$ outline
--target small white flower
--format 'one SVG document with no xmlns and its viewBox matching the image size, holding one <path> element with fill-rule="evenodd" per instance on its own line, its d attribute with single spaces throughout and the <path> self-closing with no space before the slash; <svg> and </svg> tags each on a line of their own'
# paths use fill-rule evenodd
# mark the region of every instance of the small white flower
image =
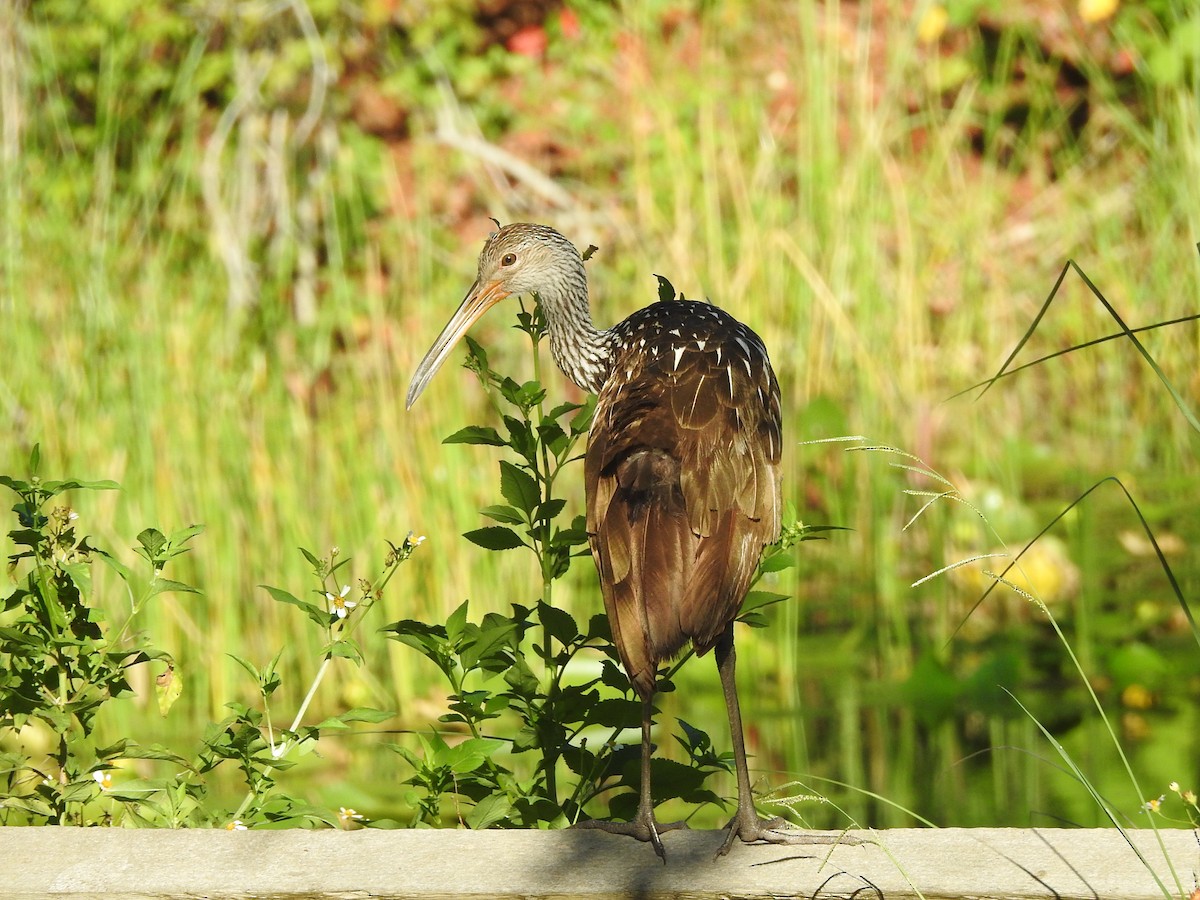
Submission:
<svg viewBox="0 0 1200 900">
<path fill-rule="evenodd" d="M 68 520 L 73 521 L 79 519 L 79 514 L 73 510 L 68 512 Z"/>
<path fill-rule="evenodd" d="M 239 819 L 235 819 L 226 825 L 224 829 L 231 831 L 241 831 L 248 830 L 246 825 Z"/>
<path fill-rule="evenodd" d="M 111 772 L 106 770 L 97 770 L 92 773 L 93 778 L 103 791 L 111 790 L 113 783 Z"/>
<path fill-rule="evenodd" d="M 350 585 L 348 584 L 341 589 L 340 594 L 335 595 L 326 591 L 325 595 L 333 611 L 339 619 L 345 619 L 351 610 L 357 606 L 357 602 L 346 599 L 347 595 L 351 589 Z"/>
<path fill-rule="evenodd" d="M 352 808 L 343 807 L 339 807 L 338 818 L 343 829 L 348 829 L 353 822 L 364 819 L 362 815 Z"/>
</svg>

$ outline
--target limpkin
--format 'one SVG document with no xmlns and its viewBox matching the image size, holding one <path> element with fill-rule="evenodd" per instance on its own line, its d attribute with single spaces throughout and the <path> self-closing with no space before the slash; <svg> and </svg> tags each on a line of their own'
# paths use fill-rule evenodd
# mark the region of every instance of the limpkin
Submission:
<svg viewBox="0 0 1200 900">
<path fill-rule="evenodd" d="M 735 752 L 739 804 L 719 854 L 726 853 L 735 839 L 788 843 L 804 836 L 773 831 L 783 820 L 761 820 L 753 806 L 736 685 L 733 623 L 746 594 L 762 552 L 780 533 L 781 414 L 779 388 L 763 342 L 751 329 L 709 303 L 677 300 L 655 302 L 605 331 L 594 327 L 590 312 L 587 281 L 582 256 L 562 234 L 547 226 L 519 223 L 502 227 L 489 236 L 480 255 L 476 281 L 415 372 L 406 400 L 411 408 L 460 337 L 492 306 L 509 295 L 536 294 L 546 318 L 552 355 L 561 371 L 581 388 L 599 394 L 585 458 L 586 525 L 614 641 L 629 677 L 642 702 L 642 747 L 639 807 L 632 823 L 590 822 L 580 824 L 647 840 L 665 861 L 659 832 L 684 825 L 655 821 L 650 786 L 652 701 L 658 665 L 676 655 L 690 639 L 699 655 L 715 650 Z"/>
</svg>

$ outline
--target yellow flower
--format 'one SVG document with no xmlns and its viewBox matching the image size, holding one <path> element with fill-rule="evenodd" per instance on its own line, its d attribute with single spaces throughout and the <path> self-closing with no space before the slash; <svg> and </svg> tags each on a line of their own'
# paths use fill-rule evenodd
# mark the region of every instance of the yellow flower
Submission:
<svg viewBox="0 0 1200 900">
<path fill-rule="evenodd" d="M 933 4 L 926 9 L 917 27 L 917 36 L 921 43 L 932 44 L 939 40 L 945 31 L 949 18 L 946 8 L 940 4 Z"/>
<path fill-rule="evenodd" d="M 1089 23 L 1097 23 L 1108 19 L 1116 13 L 1119 5 L 1119 0 L 1079 0 L 1078 9 L 1079 14 L 1083 21 Z"/>
</svg>

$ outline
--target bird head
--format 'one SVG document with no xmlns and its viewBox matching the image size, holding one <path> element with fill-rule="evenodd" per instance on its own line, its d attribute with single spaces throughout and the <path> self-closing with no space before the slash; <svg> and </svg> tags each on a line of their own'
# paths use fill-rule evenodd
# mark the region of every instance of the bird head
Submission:
<svg viewBox="0 0 1200 900">
<path fill-rule="evenodd" d="M 461 337 L 496 303 L 514 294 L 538 294 L 544 303 L 553 303 L 581 288 L 586 299 L 586 279 L 581 258 L 575 247 L 560 233 L 549 227 L 525 223 L 514 223 L 500 228 L 489 236 L 479 257 L 477 277 L 458 308 L 418 366 L 408 390 L 406 407 L 411 408 Z"/>
</svg>

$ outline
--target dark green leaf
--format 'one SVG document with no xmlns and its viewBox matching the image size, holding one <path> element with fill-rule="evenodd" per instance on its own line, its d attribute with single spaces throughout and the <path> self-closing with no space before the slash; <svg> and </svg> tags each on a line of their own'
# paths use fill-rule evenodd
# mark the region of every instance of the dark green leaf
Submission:
<svg viewBox="0 0 1200 900">
<path fill-rule="evenodd" d="M 556 517 L 564 508 L 566 504 L 565 500 L 561 498 L 553 498 L 543 503 L 539 504 L 534 513 L 534 520 L 548 521 Z"/>
<path fill-rule="evenodd" d="M 615 698 L 607 698 L 594 703 L 587 711 L 587 723 L 591 725 L 598 725 L 610 728 L 635 728 L 640 726 L 641 718 L 641 702 L 635 699 Z"/>
<path fill-rule="evenodd" d="M 0 485 L 4 485 L 19 494 L 27 493 L 31 488 L 31 486 L 26 482 L 14 479 L 9 476 L 4 475 L 0 475 Z"/>
<path fill-rule="evenodd" d="M 573 617 L 564 610 L 547 605 L 544 601 L 539 601 L 537 607 L 539 618 L 551 635 L 561 643 L 565 645 L 573 643 L 580 637 L 577 625 Z"/>
<path fill-rule="evenodd" d="M 495 614 L 490 614 L 485 619 L 474 640 L 461 651 L 460 658 L 463 667 L 468 670 L 480 668 L 486 671 L 502 671 L 508 667 L 509 662 L 505 651 L 513 645 L 516 639 L 516 624 Z"/>
<path fill-rule="evenodd" d="M 514 549 L 525 545 L 521 538 L 510 528 L 501 526 L 490 526 L 465 533 L 463 536 L 475 544 L 485 549 L 497 551 L 502 550 Z"/>
<path fill-rule="evenodd" d="M 658 284 L 658 300 L 662 302 L 675 300 L 676 292 L 673 286 L 669 280 L 663 276 L 655 274 Z"/>
<path fill-rule="evenodd" d="M 535 441 L 532 429 L 529 423 L 508 415 L 502 417 L 510 436 L 508 443 L 520 456 L 532 462 L 537 458 Z"/>
<path fill-rule="evenodd" d="M 589 429 L 594 415 L 597 398 L 595 395 L 591 395 L 572 419 L 570 425 L 572 434 L 577 436 L 586 433 Z"/>
<path fill-rule="evenodd" d="M 577 411 L 582 408 L 581 404 L 566 402 L 560 404 L 552 409 L 547 415 L 547 419 L 557 419 L 568 413 L 572 413 Z"/>
<path fill-rule="evenodd" d="M 137 538 L 149 559 L 157 559 L 161 551 L 167 540 L 165 536 L 159 531 L 153 528 L 148 528 L 138 534 Z"/>
<path fill-rule="evenodd" d="M 443 439 L 443 444 L 468 444 L 498 446 L 506 446 L 507 443 L 494 428 L 483 426 L 472 425 L 466 427 Z"/>
</svg>

